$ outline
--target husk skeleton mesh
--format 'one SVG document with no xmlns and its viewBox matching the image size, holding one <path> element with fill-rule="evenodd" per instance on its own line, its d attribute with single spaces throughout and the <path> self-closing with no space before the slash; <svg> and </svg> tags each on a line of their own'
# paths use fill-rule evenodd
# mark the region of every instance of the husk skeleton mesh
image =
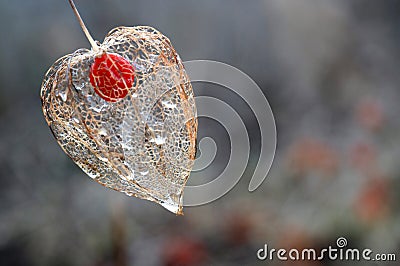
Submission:
<svg viewBox="0 0 400 266">
<path fill-rule="evenodd" d="M 167 38 L 152 27 L 138 26 L 140 27 L 120 27 L 113 30 L 107 35 L 98 52 L 91 50 L 81 49 L 56 61 L 46 74 L 41 89 L 42 108 L 47 122 L 58 142 L 66 153 L 93 179 L 105 186 L 132 196 L 157 202 L 169 210 L 178 214 L 182 212 L 182 203 L 183 189 L 190 174 L 195 157 L 197 126 L 196 109 L 191 84 L 178 55 Z M 126 97 L 116 102 L 108 102 L 97 95 L 89 80 L 90 69 L 96 56 L 104 52 L 121 56 L 131 63 L 135 71 L 135 77 L 133 85 Z"/>
</svg>

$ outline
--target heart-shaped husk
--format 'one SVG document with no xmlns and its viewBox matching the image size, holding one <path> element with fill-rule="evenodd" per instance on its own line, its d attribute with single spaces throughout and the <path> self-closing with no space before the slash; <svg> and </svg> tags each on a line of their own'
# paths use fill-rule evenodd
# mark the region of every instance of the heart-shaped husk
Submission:
<svg viewBox="0 0 400 266">
<path fill-rule="evenodd" d="M 172 212 L 182 215 L 182 206 L 183 190 L 191 171 L 195 157 L 195 147 L 197 132 L 196 108 L 191 84 L 180 59 L 168 39 L 158 31 L 150 27 L 141 26 L 137 27 L 119 27 L 109 33 L 97 51 L 82 49 L 59 59 L 46 73 L 41 90 L 42 109 L 47 122 L 59 144 L 63 149 L 82 170 L 102 185 L 129 195 L 156 202 Z M 106 101 L 97 94 L 90 81 L 90 70 L 95 58 L 105 53 L 119 55 L 129 62 L 135 71 L 135 79 L 126 97 L 114 102 Z"/>
</svg>

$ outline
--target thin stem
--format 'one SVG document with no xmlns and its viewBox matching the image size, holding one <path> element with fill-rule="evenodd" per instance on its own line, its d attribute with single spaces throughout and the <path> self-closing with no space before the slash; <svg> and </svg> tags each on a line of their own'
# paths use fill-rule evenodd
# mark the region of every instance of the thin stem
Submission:
<svg viewBox="0 0 400 266">
<path fill-rule="evenodd" d="M 89 32 L 82 19 L 75 5 L 73 0 L 68 0 L 70 4 L 72 9 L 76 16 L 82 29 L 91 45 L 93 50 L 96 51 L 100 50 L 99 49 L 99 46 L 98 46 L 93 38 Z"/>
</svg>

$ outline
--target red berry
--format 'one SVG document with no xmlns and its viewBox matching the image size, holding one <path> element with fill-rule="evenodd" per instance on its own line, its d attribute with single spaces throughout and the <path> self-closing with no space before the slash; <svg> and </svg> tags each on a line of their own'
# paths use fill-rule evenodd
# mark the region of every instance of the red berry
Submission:
<svg viewBox="0 0 400 266">
<path fill-rule="evenodd" d="M 100 56 L 96 57 L 90 71 L 90 81 L 95 91 L 100 97 L 109 102 L 115 102 L 126 97 L 133 85 L 134 81 L 134 67 L 125 59 L 121 55 L 105 53 Z"/>
</svg>

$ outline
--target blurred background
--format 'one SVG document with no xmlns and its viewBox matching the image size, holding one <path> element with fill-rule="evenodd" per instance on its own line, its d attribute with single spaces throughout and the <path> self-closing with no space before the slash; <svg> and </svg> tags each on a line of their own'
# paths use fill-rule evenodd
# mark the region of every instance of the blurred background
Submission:
<svg viewBox="0 0 400 266">
<path fill-rule="evenodd" d="M 252 142 L 252 158 L 240 183 L 228 194 L 214 203 L 199 207 L 185 208 L 185 217 L 177 217 L 157 205 L 106 189 L 90 179 L 64 154 L 54 139 L 42 115 L 39 91 L 43 75 L 56 59 L 79 48 L 89 46 L 66 0 L 0 1 L 0 9 L 0 88 L 0 265 L 284 265 L 284 262 L 257 261 L 256 252 L 266 243 L 272 248 L 314 248 L 318 250 L 335 244 L 337 237 L 346 237 L 350 247 L 365 248 L 384 253 L 398 252 L 400 248 L 400 147 L 399 90 L 400 2 L 395 0 L 377 1 L 345 0 L 330 1 L 318 0 L 202 0 L 154 0 L 138 1 L 118 0 L 76 1 L 77 6 L 95 38 L 101 41 L 114 26 L 152 25 L 169 37 L 183 60 L 206 59 L 221 61 L 235 66 L 248 74 L 260 85 L 269 101 L 276 119 L 278 135 L 278 146 L 275 160 L 268 178 L 256 192 L 250 194 L 247 189 L 260 149 L 260 135 L 256 121 L 249 108 L 232 94 L 219 92 L 218 96 L 232 103 L 245 120 Z M 200 135 L 218 133 L 221 128 L 206 121 L 200 121 Z M 194 85 L 196 95 L 215 94 L 215 86 Z M 220 148 L 214 166 L 217 172 L 222 170 L 226 148 Z M 296 265 L 345 265 L 345 262 L 302 262 Z M 202 183 L 201 174 L 192 183 Z"/>
</svg>

